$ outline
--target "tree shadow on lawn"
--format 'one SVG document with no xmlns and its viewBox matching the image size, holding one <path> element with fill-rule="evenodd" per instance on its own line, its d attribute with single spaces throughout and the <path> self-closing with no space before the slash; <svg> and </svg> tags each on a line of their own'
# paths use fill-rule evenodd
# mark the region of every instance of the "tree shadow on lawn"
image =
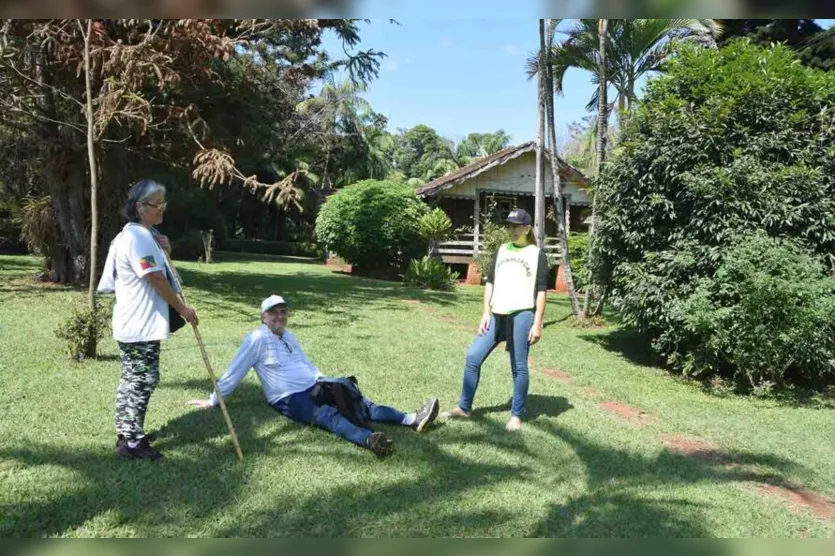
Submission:
<svg viewBox="0 0 835 556">
<path fill-rule="evenodd" d="M 611 536 L 656 536 L 693 537 L 714 536 L 713 532 L 706 528 L 704 515 L 710 508 L 703 503 L 692 502 L 684 498 L 657 498 L 652 495 L 654 489 L 674 487 L 688 488 L 703 483 L 707 489 L 717 484 L 753 482 L 781 484 L 785 473 L 800 466 L 794 462 L 774 455 L 745 452 L 723 452 L 723 458 L 696 458 L 664 448 L 658 455 L 649 457 L 593 442 L 550 421 L 537 421 L 531 425 L 568 443 L 585 465 L 587 480 L 587 492 L 566 502 L 552 504 L 546 517 L 530 534 L 534 536 L 573 536 L 588 537 Z"/>
<path fill-rule="evenodd" d="M 451 305 L 457 303 L 454 294 L 415 290 L 394 282 L 342 277 L 310 272 L 268 275 L 242 272 L 207 272 L 191 269 L 184 269 L 179 271 L 187 287 L 211 294 L 227 302 L 239 303 L 252 307 L 256 312 L 261 300 L 273 294 L 283 295 L 291 309 L 321 312 L 329 314 L 355 314 L 352 308 L 368 305 L 387 310 L 408 310 L 401 302 L 408 299 L 418 299 L 423 302 L 441 305 Z"/>
<path fill-rule="evenodd" d="M 29 468 L 41 466 L 64 468 L 74 473 L 73 482 L 78 488 L 70 488 L 60 493 L 30 499 L 22 504 L 6 505 L 0 509 L 0 536 L 49 536 L 66 534 L 105 513 L 115 512 L 119 526 L 128 526 L 128 535 L 155 536 L 156 530 L 170 524 L 173 514 L 186 514 L 197 524 L 237 500 L 250 472 L 245 463 L 238 463 L 221 412 L 193 410 L 168 423 L 158 431 L 159 439 L 155 444 L 164 452 L 169 448 L 204 442 L 197 457 L 169 454 L 163 462 L 125 461 L 115 456 L 110 438 L 104 447 L 67 450 L 43 444 L 27 443 L 23 447 L 0 451 L 0 460 L 12 461 Z M 256 429 L 275 412 L 264 404 L 250 403 L 236 409 L 232 416 L 245 454 L 263 450 L 263 442 L 257 447 Z M 260 388 L 245 383 L 235 392 L 248 401 L 260 393 Z M 205 388 L 204 382 L 195 381 L 182 386 Z M 205 441 L 224 437 L 227 441 L 217 444 Z"/>
<path fill-rule="evenodd" d="M 600 333 L 579 333 L 578 338 L 597 345 L 608 351 L 619 355 L 628 361 L 636 365 L 648 367 L 658 367 L 663 363 L 651 350 L 648 339 L 636 331 L 619 328 L 611 331 Z"/>
<path fill-rule="evenodd" d="M 479 418 L 461 429 L 445 427 L 419 435 L 398 426 L 379 426 L 395 439 L 395 454 L 384 461 L 321 430 L 312 430 L 300 441 L 296 435 L 305 428 L 289 421 L 267 405 L 258 386 L 244 383 L 236 391 L 230 410 L 246 459 L 237 462 L 220 411 L 193 410 L 162 426 L 157 444 L 170 457 L 160 463 L 118 461 L 109 442 L 107 448 L 69 450 L 36 443 L 0 452 L 1 459 L 16 467 L 58 466 L 73 472 L 77 487 L 0 508 L 0 536 L 65 535 L 106 513 L 116 529 L 109 534 L 152 536 L 161 532 L 221 536 L 337 536 L 341 535 L 424 536 L 484 535 L 516 519 L 518 508 L 466 506 L 447 502 L 507 483 L 540 484 L 544 494 L 555 480 L 568 480 L 520 463 L 541 456 L 530 451 L 535 437 L 505 432 L 502 422 Z M 746 481 L 766 482 L 779 475 L 754 472 L 748 465 L 785 471 L 792 462 L 766 455 L 732 454 L 735 467 L 701 461 L 665 450 L 653 458 L 598 444 L 558 425 L 553 419 L 535 419 L 527 425 L 569 445 L 586 468 L 587 490 L 575 498 L 551 502 L 544 513 L 538 509 L 530 527 L 516 531 L 521 536 L 710 536 L 704 517 L 705 507 L 683 499 L 652 498 L 652 488 Z M 336 480 L 333 487 L 306 497 L 278 501 L 275 508 L 254 514 L 231 507 L 241 502 L 266 457 L 317 457 L 318 467 L 301 473 L 329 473 L 320 460 L 325 456 L 335 470 L 367 461 L 365 475 L 379 473 L 379 487 L 359 487 Z M 542 415 L 555 416 L 565 411 L 565 399 L 532 400 L 532 411 L 542 401 Z M 517 461 L 502 463 L 503 458 L 484 458 L 485 448 L 503 452 Z M 203 381 L 193 380 L 172 385 L 187 390 L 205 388 Z M 259 436 L 263 424 L 277 419 L 278 426 Z M 176 523 L 180 515 L 188 515 L 188 522 Z M 183 455 L 173 450 L 190 446 Z M 287 477 L 287 481 L 305 481 L 300 477 Z M 469 458 L 457 455 L 463 449 Z"/>
</svg>

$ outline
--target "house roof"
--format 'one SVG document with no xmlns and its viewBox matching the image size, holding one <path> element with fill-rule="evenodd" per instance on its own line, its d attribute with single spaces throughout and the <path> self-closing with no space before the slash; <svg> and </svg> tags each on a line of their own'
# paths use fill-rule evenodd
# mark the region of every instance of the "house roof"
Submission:
<svg viewBox="0 0 835 556">
<path fill-rule="evenodd" d="M 418 189 L 415 194 L 420 197 L 430 197 L 444 190 L 449 189 L 470 179 L 490 169 L 501 165 L 526 153 L 535 151 L 536 145 L 534 140 L 517 146 L 509 147 L 475 161 L 468 165 L 434 180 Z M 558 158 L 562 175 L 567 175 L 583 185 L 588 185 L 588 178 L 579 170 L 562 159 Z M 550 152 L 545 149 L 546 155 Z"/>
</svg>

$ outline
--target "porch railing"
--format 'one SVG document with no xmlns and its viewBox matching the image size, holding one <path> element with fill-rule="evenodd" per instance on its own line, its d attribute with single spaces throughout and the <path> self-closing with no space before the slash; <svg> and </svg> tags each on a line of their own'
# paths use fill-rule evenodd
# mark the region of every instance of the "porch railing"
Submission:
<svg viewBox="0 0 835 556">
<path fill-rule="evenodd" d="M 438 246 L 438 252 L 442 257 L 474 257 L 476 254 L 474 233 L 468 234 L 457 234 L 452 239 L 442 242 Z M 560 249 L 559 238 L 553 237 L 545 237 L 545 250 L 546 254 L 553 262 L 559 259 L 560 255 Z M 480 251 L 483 247 L 484 239 L 483 234 L 479 234 L 478 248 Z"/>
</svg>

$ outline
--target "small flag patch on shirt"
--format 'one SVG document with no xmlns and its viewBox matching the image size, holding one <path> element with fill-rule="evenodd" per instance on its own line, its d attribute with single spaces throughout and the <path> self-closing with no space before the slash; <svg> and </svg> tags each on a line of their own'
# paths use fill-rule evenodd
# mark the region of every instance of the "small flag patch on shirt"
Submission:
<svg viewBox="0 0 835 556">
<path fill-rule="evenodd" d="M 143 271 L 153 267 L 157 266 L 155 260 L 153 256 L 145 256 L 139 260 L 140 267 Z"/>
</svg>

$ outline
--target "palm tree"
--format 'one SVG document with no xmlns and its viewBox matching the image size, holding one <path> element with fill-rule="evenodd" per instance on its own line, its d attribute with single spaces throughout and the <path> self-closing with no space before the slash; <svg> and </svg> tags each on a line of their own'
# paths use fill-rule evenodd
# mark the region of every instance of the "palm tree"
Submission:
<svg viewBox="0 0 835 556">
<path fill-rule="evenodd" d="M 544 248 L 545 244 L 546 202 L 544 183 L 545 179 L 544 166 L 545 125 L 544 104 L 544 72 L 539 72 L 537 68 L 545 66 L 542 58 L 545 54 L 544 48 L 541 47 L 537 54 L 537 62 L 535 71 L 537 76 L 537 135 L 535 159 L 536 163 L 535 172 L 535 202 L 534 225 L 537 243 L 540 248 Z M 544 44 L 544 20 L 540 19 L 539 24 L 540 42 Z"/>
<path fill-rule="evenodd" d="M 434 162 L 433 166 L 427 171 L 423 177 L 424 181 L 428 182 L 457 170 L 460 166 L 454 160 L 446 158 L 441 158 Z"/>
<path fill-rule="evenodd" d="M 544 77 L 544 83 L 546 119 L 550 149 L 549 153 L 553 185 L 553 193 L 558 230 L 561 246 L 561 263 L 564 269 L 565 280 L 567 285 L 574 315 L 580 315 L 580 307 L 573 281 L 568 248 L 568 227 L 562 193 L 561 180 L 559 172 L 554 110 L 554 80 L 553 69 L 545 56 L 539 56 L 538 58 L 542 64 L 540 71 Z M 553 39 L 556 26 L 555 20 L 547 19 L 544 28 L 540 25 L 540 47 L 542 51 L 549 53 L 553 51 Z"/>
<path fill-rule="evenodd" d="M 605 68 L 608 83 L 614 87 L 617 95 L 612 104 L 617 103 L 619 113 L 627 112 L 636 98 L 635 86 L 638 80 L 647 73 L 661 70 L 673 52 L 673 45 L 682 41 L 697 41 L 709 47 L 716 47 L 716 37 L 721 33 L 721 26 L 713 19 L 614 19 L 607 22 L 608 53 Z M 600 30 L 599 21 L 595 19 L 580 19 L 575 26 L 566 32 L 567 38 L 549 51 L 556 93 L 562 93 L 564 76 L 567 70 L 572 67 L 586 70 L 592 73 L 592 81 L 598 85 L 600 80 Z M 599 88 L 588 102 L 587 109 L 592 110 L 598 105 Z"/>
<path fill-rule="evenodd" d="M 607 45 L 607 37 L 608 19 L 600 19 L 598 36 L 599 40 L 598 51 L 598 106 L 596 148 L 596 161 L 597 179 L 600 179 L 606 154 L 608 119 Z M 594 194 L 592 205 L 592 213 L 589 231 L 589 261 L 594 252 L 590 244 L 594 241 L 595 221 L 597 210 L 597 195 Z M 592 280 L 588 287 L 584 301 L 583 316 L 589 316 L 589 309 L 592 297 L 596 292 L 595 284 Z M 602 302 L 594 308 L 595 315 L 602 307 Z"/>
<path fill-rule="evenodd" d="M 356 135 L 363 144 L 367 142 L 363 125 L 363 120 L 373 113 L 370 104 L 359 95 L 365 91 L 365 85 L 347 79 L 339 83 L 335 83 L 331 80 L 325 83 L 319 96 L 307 99 L 299 104 L 297 108 L 300 112 L 311 115 L 314 120 L 318 120 L 324 133 L 324 139 L 325 159 L 323 167 L 322 185 L 330 188 L 332 180 L 328 174 L 330 164 L 331 154 L 334 147 L 334 138 L 341 135 L 345 136 Z"/>
</svg>

